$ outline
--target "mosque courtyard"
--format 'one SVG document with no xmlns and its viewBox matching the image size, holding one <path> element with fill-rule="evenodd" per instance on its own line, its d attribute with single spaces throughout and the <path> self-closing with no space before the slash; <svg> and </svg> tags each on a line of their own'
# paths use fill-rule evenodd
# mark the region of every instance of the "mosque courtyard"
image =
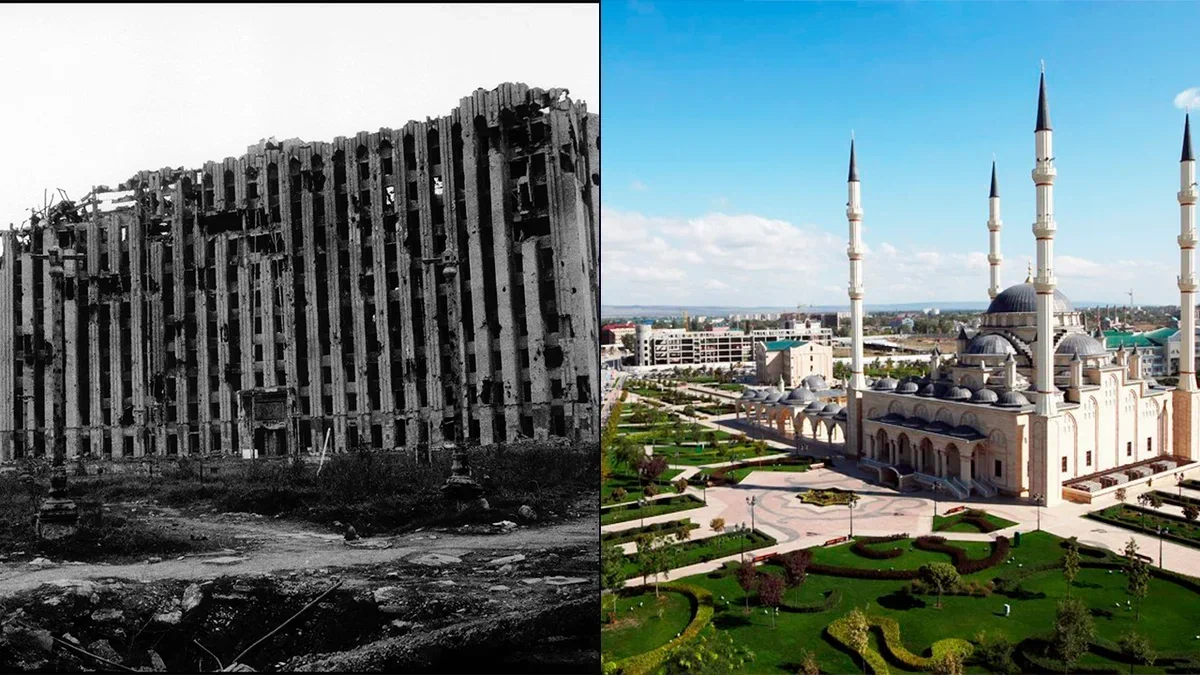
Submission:
<svg viewBox="0 0 1200 675">
<path fill-rule="evenodd" d="M 1079 544 L 1083 565 L 1070 590 L 1089 607 L 1096 629 L 1087 651 L 1071 667 L 1080 672 L 1186 672 L 1200 671 L 1200 582 L 1185 575 L 1200 567 L 1200 548 L 1086 517 L 1118 503 L 1110 494 L 1089 505 L 1066 503 L 1048 509 L 1010 499 L 955 499 L 925 491 L 899 492 L 859 469 L 851 459 L 810 457 L 808 466 L 770 464 L 784 460 L 797 461 L 797 451 L 784 442 L 764 439 L 766 454 L 707 464 L 670 463 L 680 449 L 649 443 L 642 451 L 668 460 L 670 481 L 689 480 L 687 488 L 605 508 L 614 516 L 602 520 L 602 536 L 627 555 L 624 588 L 602 601 L 603 657 L 624 672 L 656 672 L 670 655 L 701 634 L 724 633 L 755 655 L 750 672 L 798 672 L 808 656 L 825 672 L 861 672 L 864 657 L 874 671 L 926 672 L 943 653 L 960 649 L 967 657 L 967 672 L 1044 672 L 1065 667 L 1047 651 L 1057 605 L 1069 590 L 1060 565 L 1071 537 Z M 810 561 L 802 582 L 787 585 L 778 599 L 760 586 L 744 592 L 735 569 L 743 562 L 754 566 L 759 583 L 769 575 L 791 580 L 781 555 L 803 550 Z M 634 537 L 640 532 L 673 532 L 687 530 L 687 540 L 660 540 L 676 554 L 668 572 L 644 575 Z M 930 562 L 952 562 L 960 572 L 959 591 L 941 600 L 912 588 L 919 567 Z M 1151 573 L 1148 593 L 1139 609 L 1130 602 L 1123 549 L 1133 538 Z M 864 651 L 857 651 L 838 639 L 840 622 L 856 607 L 876 626 Z M 1132 631 L 1147 637 L 1158 658 L 1152 666 L 1122 652 L 1118 642 Z M 693 412 L 686 421 L 697 437 L 718 428 L 740 441 L 723 417 Z M 808 491 L 858 496 L 854 504 L 815 505 L 800 499 Z M 652 405 L 669 418 L 681 414 L 684 405 L 661 405 L 630 393 L 622 406 Z M 1013 647 L 1007 662 L 991 653 L 997 635 Z M 980 529 L 962 515 L 984 510 L 989 526 Z M 1170 483 L 1170 493 L 1200 499 L 1200 491 Z M 1138 486 L 1125 495 L 1127 505 L 1155 487 Z M 621 425 L 617 434 L 645 433 L 646 425 Z M 669 500 L 673 506 L 652 511 L 659 500 Z M 761 466 L 740 468 L 749 460 Z"/>
</svg>

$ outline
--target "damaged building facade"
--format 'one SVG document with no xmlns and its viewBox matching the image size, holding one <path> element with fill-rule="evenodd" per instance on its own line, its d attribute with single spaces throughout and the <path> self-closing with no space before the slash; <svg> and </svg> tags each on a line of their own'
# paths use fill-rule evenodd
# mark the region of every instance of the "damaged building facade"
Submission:
<svg viewBox="0 0 1200 675">
<path fill-rule="evenodd" d="M 322 449 L 427 448 L 455 439 L 485 444 L 551 436 L 594 440 L 598 415 L 599 118 L 561 91 L 505 84 L 492 91 L 478 90 L 444 117 L 325 142 L 262 142 L 243 155 L 189 170 L 142 171 L 115 190 L 98 189 L 76 204 L 62 202 L 22 227 L 0 233 L 0 377 L 0 461 L 47 456 L 63 433 L 67 457 L 136 458 L 150 455 L 245 454 L 273 455 Z M 63 425 L 53 424 L 61 400 Z M 52 364 L 61 355 L 62 376 Z"/>
</svg>

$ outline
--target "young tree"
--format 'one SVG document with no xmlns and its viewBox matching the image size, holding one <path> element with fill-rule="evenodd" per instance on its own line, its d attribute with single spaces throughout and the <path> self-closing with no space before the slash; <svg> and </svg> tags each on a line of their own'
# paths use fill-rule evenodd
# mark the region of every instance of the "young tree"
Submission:
<svg viewBox="0 0 1200 675">
<path fill-rule="evenodd" d="M 866 669 L 866 662 L 862 655 L 867 646 L 870 633 L 870 626 L 865 614 L 856 607 L 846 618 L 847 624 L 847 638 L 850 646 L 860 657 L 864 674 Z"/>
<path fill-rule="evenodd" d="M 635 540 L 636 544 L 636 552 L 634 557 L 634 561 L 639 574 L 643 577 L 643 585 L 647 582 L 650 575 L 654 573 L 656 568 L 656 564 L 654 546 L 654 537 L 648 533 L 638 534 Z"/>
<path fill-rule="evenodd" d="M 715 532 L 719 534 L 725 529 L 726 524 L 723 518 L 718 517 L 714 518 L 710 521 L 710 528 Z"/>
<path fill-rule="evenodd" d="M 748 601 L 750 592 L 755 590 L 758 580 L 758 575 L 754 567 L 753 563 L 743 563 L 737 568 L 736 575 L 739 586 L 743 589 L 745 600 L 745 611 L 748 615 L 749 611 Z"/>
<path fill-rule="evenodd" d="M 658 456 L 652 457 L 643 457 L 637 461 L 636 467 L 639 475 L 643 482 L 652 483 L 668 468 L 668 462 L 664 457 Z"/>
<path fill-rule="evenodd" d="M 1067 550 L 1062 561 L 1062 566 L 1064 577 L 1067 583 L 1067 596 L 1071 598 L 1071 592 L 1074 581 L 1078 574 L 1080 567 L 1080 559 L 1077 541 L 1074 537 L 1067 541 Z"/>
<path fill-rule="evenodd" d="M 800 585 L 805 581 L 807 568 L 811 561 L 812 554 L 806 550 L 795 550 L 780 556 L 787 576 L 788 587 L 796 587 Z"/>
<path fill-rule="evenodd" d="M 1193 522 L 1199 518 L 1200 518 L 1200 507 L 1192 503 L 1189 503 L 1183 506 L 1183 515 L 1189 522 Z"/>
<path fill-rule="evenodd" d="M 1138 495 L 1138 501 L 1144 506 L 1157 510 L 1162 507 L 1163 502 L 1160 496 L 1152 492 L 1146 492 Z M 1143 512 L 1141 520 L 1142 529 L 1145 529 L 1145 516 Z"/>
<path fill-rule="evenodd" d="M 760 575 L 758 582 L 758 596 L 761 603 L 769 608 L 772 618 L 772 627 L 775 628 L 775 614 L 782 601 L 784 590 L 784 580 L 777 575 L 768 573 L 764 573 Z"/>
<path fill-rule="evenodd" d="M 1134 671 L 1134 663 L 1141 663 L 1149 666 L 1153 666 L 1157 656 L 1146 637 L 1132 630 L 1120 637 L 1119 643 L 1122 653 L 1129 657 L 1131 675 Z"/>
<path fill-rule="evenodd" d="M 813 652 L 809 650 L 803 650 L 803 656 L 799 675 L 821 675 L 820 667 Z"/>
<path fill-rule="evenodd" d="M 612 594 L 613 604 L 613 613 L 615 616 L 617 599 L 619 590 L 624 587 L 625 581 L 624 567 L 625 557 L 618 545 L 603 546 L 601 554 L 601 584 L 603 589 L 608 591 Z"/>
<path fill-rule="evenodd" d="M 958 584 L 960 577 L 956 568 L 949 563 L 937 562 L 922 565 L 919 571 L 920 578 L 937 591 L 937 600 L 936 607 L 941 609 L 941 602 L 943 593 Z"/>
<path fill-rule="evenodd" d="M 1135 622 L 1140 620 L 1140 605 L 1148 592 L 1150 573 L 1149 567 L 1145 561 L 1135 556 L 1130 561 L 1127 570 L 1127 591 L 1134 601 L 1135 609 Z"/>
<path fill-rule="evenodd" d="M 964 675 L 964 663 L 961 654 L 957 651 L 952 649 L 943 654 L 943 656 L 932 664 L 931 672 L 935 675 Z"/>
<path fill-rule="evenodd" d="M 1127 492 L 1125 487 L 1119 487 L 1115 493 L 1115 497 L 1119 503 L 1124 504 L 1127 498 Z"/>
<path fill-rule="evenodd" d="M 1055 657 L 1063 661 L 1065 669 L 1069 670 L 1076 660 L 1086 652 L 1090 643 L 1094 636 L 1094 624 L 1089 610 L 1080 599 L 1070 598 L 1058 602 L 1055 626 L 1051 643 L 1051 648 Z"/>
</svg>

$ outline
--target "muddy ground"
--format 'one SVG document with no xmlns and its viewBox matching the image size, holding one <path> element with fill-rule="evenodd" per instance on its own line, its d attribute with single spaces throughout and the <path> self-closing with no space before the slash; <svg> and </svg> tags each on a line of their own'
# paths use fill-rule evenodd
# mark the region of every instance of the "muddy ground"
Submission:
<svg viewBox="0 0 1200 675">
<path fill-rule="evenodd" d="M 0 670 L 58 672 L 137 670 L 179 672 L 214 671 L 237 662 L 261 671 L 326 670 L 456 672 L 595 672 L 600 647 L 594 621 L 598 608 L 598 494 L 584 494 L 551 522 L 528 520 L 425 529 L 396 536 L 346 541 L 338 529 L 253 514 L 187 512 L 151 504 L 113 505 L 124 513 L 174 536 L 212 544 L 195 551 L 132 562 L 84 563 L 11 554 L 0 566 Z M 242 652 L 340 581 L 340 585 L 285 628 L 242 656 Z"/>
</svg>

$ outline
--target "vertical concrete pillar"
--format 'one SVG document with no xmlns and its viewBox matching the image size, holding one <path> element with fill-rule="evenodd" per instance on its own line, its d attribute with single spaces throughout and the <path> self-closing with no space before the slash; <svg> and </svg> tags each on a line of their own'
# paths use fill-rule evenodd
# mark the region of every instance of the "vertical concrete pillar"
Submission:
<svg viewBox="0 0 1200 675">
<path fill-rule="evenodd" d="M 103 423 L 102 358 L 100 343 L 100 315 L 99 290 L 102 248 L 99 215 L 93 212 L 86 224 L 86 261 L 88 285 L 86 301 L 88 362 L 89 418 L 87 422 L 88 428 L 88 441 L 91 457 L 100 458 L 103 453 Z"/>
<path fill-rule="evenodd" d="M 151 432 L 155 442 L 154 454 L 161 456 L 167 455 L 167 428 L 168 422 L 166 381 L 167 383 L 165 330 L 166 320 L 164 298 L 165 247 L 162 240 L 152 240 L 149 244 L 149 272 L 152 288 L 149 298 L 150 317 L 149 334 L 150 359 L 147 374 L 147 380 L 151 387 L 150 402 L 153 406 Z"/>
<path fill-rule="evenodd" d="M 370 134 L 367 140 L 369 167 L 368 180 L 360 182 L 360 191 L 367 191 L 370 197 L 370 205 L 362 205 L 368 210 L 371 225 L 369 238 L 372 254 L 371 264 L 372 268 L 374 300 L 374 322 L 379 351 L 375 357 L 379 396 L 377 405 L 371 409 L 376 420 L 382 427 L 382 443 L 385 450 L 392 450 L 395 446 L 395 406 L 392 388 L 392 353 L 386 257 L 389 236 L 395 236 L 395 229 L 387 231 L 384 215 L 384 204 L 389 198 L 386 188 L 395 184 L 396 148 L 392 148 L 392 176 L 384 176 L 380 153 L 382 140 L 387 139 L 390 145 L 390 132 Z"/>
<path fill-rule="evenodd" d="M 35 305 L 34 260 L 28 248 L 20 253 L 21 267 L 22 302 L 20 323 L 25 359 L 22 372 L 22 397 L 24 441 L 27 455 L 31 457 L 36 454 L 35 436 L 40 426 L 36 413 L 35 402 L 37 394 L 35 385 L 37 368 L 37 363 L 33 357 L 40 347 L 42 338 L 39 329 L 34 323 Z M 33 247 L 33 241 L 29 241 L 29 248 Z"/>
<path fill-rule="evenodd" d="M 439 333 L 439 323 L 447 320 L 438 309 L 437 298 L 440 292 L 441 264 L 421 264 L 417 271 L 422 277 L 424 329 L 425 385 L 428 396 L 427 406 L 422 410 L 422 418 L 428 423 L 430 447 L 438 447 L 442 440 L 442 425 L 446 411 L 441 359 L 441 341 Z M 421 248 L 425 259 L 440 257 L 444 252 L 435 247 L 433 218 L 432 179 L 431 172 L 441 169 L 432 163 L 429 149 L 427 125 L 410 122 L 407 128 L 412 128 L 417 166 L 416 176 L 420 229 Z M 444 149 L 439 147 L 439 154 L 444 157 Z"/>
<path fill-rule="evenodd" d="M 511 216 L 509 210 L 508 134 L 500 119 L 498 102 L 493 105 L 491 99 L 497 95 L 489 91 L 489 105 L 487 109 L 487 124 L 489 128 L 499 127 L 499 143 L 487 143 L 491 207 L 490 211 L 494 261 L 498 326 L 494 330 L 499 344 L 500 360 L 499 368 L 503 384 L 502 389 L 492 396 L 493 407 L 503 411 L 506 424 L 506 438 L 513 438 L 520 429 L 520 367 L 510 289 L 512 276 L 510 269 L 511 247 L 510 228 Z"/>
<path fill-rule="evenodd" d="M 349 275 L 347 279 L 351 302 L 351 318 L 354 367 L 354 389 L 356 402 L 355 415 L 360 441 L 370 438 L 370 403 L 368 395 L 368 374 L 366 344 L 366 306 L 363 288 L 364 272 L 362 261 L 363 245 L 361 216 L 364 206 L 359 200 L 361 185 L 359 178 L 357 157 L 359 147 L 366 151 L 366 140 L 360 136 L 343 146 L 346 167 L 348 206 L 347 212 L 349 239 Z"/>
<path fill-rule="evenodd" d="M 213 276 L 225 273 L 223 269 L 214 270 L 208 253 L 207 236 L 201 225 L 201 215 L 209 207 L 202 198 L 193 202 L 193 221 L 184 224 L 192 231 L 192 247 L 191 254 L 195 263 L 194 301 L 195 313 L 191 318 L 196 326 L 194 353 L 196 364 L 196 381 L 197 417 L 195 421 L 199 434 L 199 453 L 204 456 L 212 452 L 212 421 L 211 408 L 213 393 L 211 379 L 213 372 L 213 365 L 210 358 L 210 341 L 214 339 L 209 327 L 210 297 L 212 290 L 209 273 L 214 272 Z M 214 165 L 210 162 L 205 165 L 204 172 L 212 178 L 214 184 L 219 180 L 215 174 Z M 197 190 L 203 190 L 203 175 L 197 175 Z"/>
<path fill-rule="evenodd" d="M 14 365 L 15 361 L 14 327 L 16 315 L 14 309 L 14 269 L 16 262 L 15 250 L 16 244 L 15 232 L 10 230 L 0 234 L 0 328 L 0 400 L 0 461 L 6 462 L 14 460 L 15 399 Z"/>
<path fill-rule="evenodd" d="M 109 431 L 113 458 L 125 457 L 125 429 L 123 422 L 124 411 L 126 407 L 124 381 L 125 370 L 122 358 L 122 345 L 132 337 L 129 325 L 124 322 L 122 314 L 122 298 L 130 295 L 114 292 L 108 296 L 108 339 L 109 379 Z M 107 273 L 124 278 L 128 276 L 128 269 L 122 266 L 122 255 L 128 235 L 128 213 L 118 212 L 106 218 L 108 261 Z"/>
<path fill-rule="evenodd" d="M 347 427 L 346 382 L 343 364 L 342 332 L 340 314 L 342 305 L 341 294 L 342 275 L 339 270 L 339 247 L 337 230 L 336 197 L 334 184 L 335 166 L 334 157 L 336 149 L 333 145 L 322 143 L 317 148 L 324 153 L 324 180 L 323 189 L 324 223 L 326 235 L 325 260 L 328 288 L 328 306 L 323 310 L 328 313 L 329 347 L 328 363 L 331 371 L 331 389 L 334 432 L 331 444 L 334 451 L 347 449 Z"/>
<path fill-rule="evenodd" d="M 171 187 L 164 189 L 164 193 L 169 189 L 172 195 L 173 212 L 171 216 L 170 262 L 172 278 L 172 314 L 168 319 L 174 327 L 172 343 L 175 360 L 171 372 L 163 375 L 175 381 L 175 414 L 172 420 L 176 437 L 176 450 L 181 457 L 190 454 L 191 424 L 196 421 L 191 419 L 188 413 L 191 396 L 188 378 L 189 368 L 195 368 L 195 353 L 187 344 L 187 324 L 196 317 L 189 315 L 187 309 L 188 294 L 186 269 L 189 256 L 185 236 L 185 192 L 183 188 L 184 177 L 180 176 Z M 194 256 L 191 260 L 193 269 L 199 273 Z"/>
<path fill-rule="evenodd" d="M 41 393 L 44 404 L 44 415 L 39 425 L 44 431 L 46 458 L 52 458 L 57 436 L 61 432 L 53 422 L 53 411 L 57 402 L 57 391 L 63 386 L 52 366 L 54 359 L 62 358 L 57 350 L 61 349 L 61 345 L 54 345 L 51 341 L 55 312 L 52 288 L 53 280 L 50 273 L 50 265 L 48 260 L 42 259 L 42 294 L 40 300 L 42 304 L 42 334 L 43 346 L 48 348 L 46 352 L 50 360 L 43 361 L 43 385 Z M 42 243 L 41 253 L 46 254 L 52 246 L 58 245 L 51 229 L 45 229 L 40 232 Z"/>
<path fill-rule="evenodd" d="M 133 443 L 134 457 L 143 457 L 146 449 L 147 402 L 146 387 L 148 334 L 145 315 L 147 304 L 144 243 L 142 221 L 142 209 L 140 205 L 128 222 L 127 235 L 130 269 L 130 309 L 131 323 L 129 333 L 131 360 L 131 388 L 134 418 Z"/>
<path fill-rule="evenodd" d="M 234 291 L 230 288 L 228 279 L 231 262 L 228 255 L 228 251 L 231 240 L 227 234 L 221 234 L 215 237 L 214 244 L 215 291 L 214 296 L 217 320 L 217 356 L 218 398 L 221 446 L 224 453 L 240 454 L 240 447 L 233 442 L 235 409 L 233 400 L 234 390 L 230 375 L 231 366 L 230 341 L 233 337 L 229 331 L 231 317 L 228 299 Z"/>
<path fill-rule="evenodd" d="M 324 409 L 323 397 L 328 383 L 324 382 L 322 371 L 322 338 L 320 331 L 320 314 L 329 310 L 320 306 L 317 286 L 326 282 L 317 278 L 315 227 L 313 208 L 314 189 L 301 189 L 301 213 L 302 261 L 305 280 L 307 366 L 309 383 L 308 387 L 310 426 L 314 449 L 318 451 L 324 437 L 325 416 L 332 411 Z M 311 176 L 313 149 L 309 146 L 298 148 L 298 153 L 302 169 Z"/>
</svg>

